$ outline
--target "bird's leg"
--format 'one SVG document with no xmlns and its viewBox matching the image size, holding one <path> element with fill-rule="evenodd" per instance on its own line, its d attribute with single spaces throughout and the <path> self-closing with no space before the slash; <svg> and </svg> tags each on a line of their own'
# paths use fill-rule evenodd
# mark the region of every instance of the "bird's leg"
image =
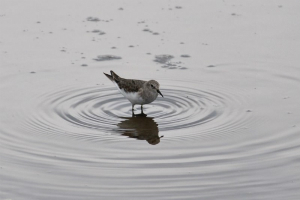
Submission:
<svg viewBox="0 0 300 200">
<path fill-rule="evenodd" d="M 134 104 L 132 104 L 132 116 L 136 115 L 134 113 Z"/>
<path fill-rule="evenodd" d="M 143 113 L 143 105 L 141 105 L 141 113 L 139 114 L 134 114 L 134 112 L 132 109 L 132 117 L 146 117 L 147 115 Z"/>
<path fill-rule="evenodd" d="M 147 115 L 143 113 L 143 105 L 141 105 L 141 116 L 142 116 L 146 117 Z"/>
</svg>

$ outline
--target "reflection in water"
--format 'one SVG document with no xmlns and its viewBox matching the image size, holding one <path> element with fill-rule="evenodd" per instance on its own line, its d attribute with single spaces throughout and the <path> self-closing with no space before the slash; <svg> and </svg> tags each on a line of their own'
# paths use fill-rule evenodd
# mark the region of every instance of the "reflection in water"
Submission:
<svg viewBox="0 0 300 200">
<path fill-rule="evenodd" d="M 131 138 L 135 138 L 139 140 L 147 140 L 148 143 L 154 145 L 158 144 L 160 142 L 160 138 L 158 134 L 159 133 L 158 124 L 150 117 L 146 117 L 146 115 L 134 115 L 131 117 L 121 118 L 126 120 L 124 120 L 117 124 L 117 125 L 120 129 L 118 130 L 123 134 L 121 135 L 127 136 Z"/>
</svg>

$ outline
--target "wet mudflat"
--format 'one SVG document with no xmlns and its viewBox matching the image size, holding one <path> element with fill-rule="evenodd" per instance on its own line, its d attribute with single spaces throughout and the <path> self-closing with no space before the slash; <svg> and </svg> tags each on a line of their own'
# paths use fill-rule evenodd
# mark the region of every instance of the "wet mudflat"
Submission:
<svg viewBox="0 0 300 200">
<path fill-rule="evenodd" d="M 300 76 L 299 57 L 300 33 L 298 21 L 300 4 L 296 1 L 245 1 L 221 1 L 207 2 L 159 1 L 155 2 L 117 1 L 113 4 L 108 1 L 73 1 L 69 4 L 58 1 L 20 3 L 12 9 L 13 2 L 5 1 L 0 9 L 1 32 L 0 37 L 0 121 L 0 199 L 199 199 L 300 199 L 300 169 Z M 130 102 L 126 100 L 102 73 L 113 70 L 122 77 L 146 80 L 155 79 L 161 84 L 160 89 L 164 96 L 144 107 L 145 116 L 132 116 Z M 140 107 L 136 106 L 135 114 L 140 113 Z"/>
</svg>

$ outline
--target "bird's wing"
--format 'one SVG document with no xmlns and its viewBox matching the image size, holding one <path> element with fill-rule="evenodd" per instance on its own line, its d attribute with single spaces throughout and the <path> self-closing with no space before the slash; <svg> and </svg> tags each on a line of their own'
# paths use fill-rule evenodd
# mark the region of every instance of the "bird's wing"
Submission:
<svg viewBox="0 0 300 200">
<path fill-rule="evenodd" d="M 130 79 L 125 79 L 121 78 L 120 78 L 118 83 L 117 81 L 117 85 L 118 85 L 120 89 L 124 89 L 125 92 L 139 92 L 139 90 L 141 90 L 143 86 L 146 81 Z"/>
<path fill-rule="evenodd" d="M 104 73 L 111 81 L 117 84 L 119 88 L 124 90 L 126 92 L 137 92 L 142 89 L 143 86 L 146 81 L 130 79 L 126 79 L 122 78 L 112 71 L 110 71 L 111 73 L 111 75 Z"/>
</svg>

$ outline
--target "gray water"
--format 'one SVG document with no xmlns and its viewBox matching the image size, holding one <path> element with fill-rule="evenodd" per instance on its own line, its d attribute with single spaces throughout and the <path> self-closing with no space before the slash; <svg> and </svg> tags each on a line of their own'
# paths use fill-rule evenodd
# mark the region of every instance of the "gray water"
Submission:
<svg viewBox="0 0 300 200">
<path fill-rule="evenodd" d="M 41 86 L 35 86 L 37 91 L 44 91 L 38 96 L 25 95 L 26 103 L 15 98 L 15 102 L 7 101 L 10 106 L 2 109 L 1 142 L 1 196 L 25 199 L 85 199 L 102 197 L 114 199 L 122 198 L 193 199 L 205 198 L 212 199 L 224 198 L 229 199 L 279 199 L 283 198 L 294 199 L 299 196 L 299 107 L 297 107 L 299 95 L 292 92 L 299 87 L 299 78 L 264 74 L 261 70 L 262 79 L 255 77 L 259 84 L 254 89 L 248 81 L 219 86 L 220 84 L 190 81 L 159 80 L 165 98 L 159 98 L 153 103 L 143 107 L 147 117 L 135 117 L 131 115 L 131 104 L 112 86 L 76 86 L 61 88 L 57 84 L 46 90 Z M 8 97 L 16 94 L 14 81 L 10 81 L 0 92 Z M 245 70 L 240 75 L 244 73 L 251 79 L 256 73 Z M 31 86 L 23 87 L 27 92 Z M 34 84 L 36 77 L 30 77 Z M 135 112 L 140 113 L 138 105 Z M 27 76 L 39 76 L 28 74 Z"/>
<path fill-rule="evenodd" d="M 145 4 L 135 2 L 133 9 L 127 2 L 119 1 L 120 6 L 113 6 L 106 2 L 107 7 L 102 7 L 97 0 L 89 5 L 76 2 L 71 12 L 63 5 L 56 11 L 62 19 L 57 21 L 58 27 L 53 26 L 56 17 L 49 14 L 44 4 L 37 4 L 47 13 L 28 14 L 28 18 L 20 19 L 19 27 L 14 27 L 17 32 L 9 30 L 19 13 L 28 13 L 19 6 L 16 11 L 4 9 L 0 19 L 7 28 L 1 38 L 0 121 L 0 199 L 37 199 L 41 200 L 64 199 L 272 199 L 300 199 L 300 169 L 300 74 L 299 59 L 296 55 L 299 50 L 288 52 L 293 45 L 283 38 L 281 43 L 277 34 L 262 36 L 262 33 L 275 33 L 277 22 L 272 21 L 274 29 L 257 28 L 262 46 L 253 47 L 248 35 L 243 36 L 244 45 L 235 45 L 241 38 L 223 35 L 230 28 L 244 26 L 236 21 L 218 26 L 222 32 L 207 31 L 206 39 L 198 38 L 198 34 L 186 35 L 182 25 L 206 14 L 198 12 L 200 4 L 192 0 L 190 4 L 171 3 Z M 144 112 L 148 116 L 132 116 L 130 101 L 126 100 L 103 74 L 113 70 L 122 77 L 147 80 L 156 79 L 165 98 L 159 97 L 153 103 L 144 106 Z M 222 6 L 218 3 L 202 4 L 213 13 L 215 6 L 229 18 L 239 17 L 246 23 L 257 24 L 245 17 L 254 11 L 249 1 L 246 7 L 230 5 L 223 2 Z M 280 12 L 292 13 L 292 4 L 284 5 L 273 3 L 264 6 L 274 17 Z M 169 22 L 178 16 L 178 32 L 169 32 Z M 123 33 L 119 27 L 123 25 L 122 20 L 133 22 Z M 159 25 L 155 25 L 155 16 L 141 14 L 149 9 L 149 13 L 158 13 Z M 221 22 L 217 14 L 211 21 L 212 28 Z M 275 48 L 269 45 L 267 38 L 273 39 Z M 199 26 L 191 26 L 189 30 L 197 32 Z M 213 33 L 222 38 L 215 43 Z M 140 107 L 136 105 L 134 113 L 140 114 Z M 257 15 L 265 16 L 258 8 Z M 221 50 L 220 46 L 227 47 L 229 51 Z M 55 2 L 50 5 L 50 10 L 55 8 Z M 147 25 L 152 26 L 146 31 L 142 31 Z M 289 53 L 283 56 L 282 49 Z M 135 7 L 138 13 L 132 14 Z"/>
</svg>

